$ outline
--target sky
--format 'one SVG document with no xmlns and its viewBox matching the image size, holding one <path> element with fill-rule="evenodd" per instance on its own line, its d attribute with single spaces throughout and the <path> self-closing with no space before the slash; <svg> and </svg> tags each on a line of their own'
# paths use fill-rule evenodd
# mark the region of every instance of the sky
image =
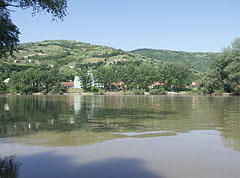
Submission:
<svg viewBox="0 0 240 178">
<path fill-rule="evenodd" d="M 240 37 L 240 0 L 69 0 L 67 10 L 68 14 L 63 21 L 51 22 L 52 17 L 50 14 L 42 13 L 32 17 L 32 9 L 25 10 L 17 9 L 11 13 L 11 17 L 14 24 L 17 25 L 21 33 L 20 38 L 20 42 L 33 42 L 47 40 L 72 40 L 113 47 L 129 51 L 140 48 L 164 49 L 181 51 L 202 52 L 220 52 L 222 48 L 230 45 L 234 38 Z"/>
</svg>

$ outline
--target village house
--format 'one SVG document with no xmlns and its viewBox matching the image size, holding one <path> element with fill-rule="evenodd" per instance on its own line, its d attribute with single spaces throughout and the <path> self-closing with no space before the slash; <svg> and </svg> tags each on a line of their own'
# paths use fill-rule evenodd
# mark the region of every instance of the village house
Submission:
<svg viewBox="0 0 240 178">
<path fill-rule="evenodd" d="M 149 86 L 149 89 L 153 89 L 154 87 L 159 85 L 162 86 L 166 83 L 161 81 L 160 81 L 156 81 L 152 83 L 153 84 Z"/>
<path fill-rule="evenodd" d="M 192 83 L 192 88 L 196 88 L 198 84 L 199 83 L 195 81 L 193 82 Z"/>
<path fill-rule="evenodd" d="M 69 67 L 70 69 L 74 69 L 75 66 L 71 65 Z"/>
<path fill-rule="evenodd" d="M 60 84 L 66 88 L 73 88 L 74 86 L 74 82 L 61 82 Z"/>
<path fill-rule="evenodd" d="M 105 86 L 101 83 L 96 82 L 96 80 L 94 78 L 92 71 L 88 71 L 88 75 L 90 76 L 90 81 L 88 85 L 90 86 L 94 86 L 98 88 L 103 89 L 104 87 Z M 74 81 L 74 88 L 83 88 L 83 85 L 79 76 L 75 76 Z"/>
<path fill-rule="evenodd" d="M 3 83 L 6 85 L 8 85 L 10 78 L 8 78 L 4 80 Z"/>
<path fill-rule="evenodd" d="M 83 88 L 83 85 L 81 81 L 79 76 L 75 76 L 74 81 L 74 88 Z"/>
<path fill-rule="evenodd" d="M 15 59 L 14 62 L 15 63 L 19 63 L 19 60 Z"/>
</svg>

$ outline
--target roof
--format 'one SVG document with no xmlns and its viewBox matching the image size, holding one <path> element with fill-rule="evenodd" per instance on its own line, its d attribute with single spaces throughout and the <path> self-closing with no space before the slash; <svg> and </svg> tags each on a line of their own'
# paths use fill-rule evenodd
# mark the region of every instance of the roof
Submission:
<svg viewBox="0 0 240 178">
<path fill-rule="evenodd" d="M 74 86 L 74 82 L 61 82 L 61 85 L 66 86 L 73 87 Z"/>
<path fill-rule="evenodd" d="M 156 81 L 153 83 L 153 86 L 160 85 L 164 85 L 165 83 L 166 82 Z"/>
</svg>

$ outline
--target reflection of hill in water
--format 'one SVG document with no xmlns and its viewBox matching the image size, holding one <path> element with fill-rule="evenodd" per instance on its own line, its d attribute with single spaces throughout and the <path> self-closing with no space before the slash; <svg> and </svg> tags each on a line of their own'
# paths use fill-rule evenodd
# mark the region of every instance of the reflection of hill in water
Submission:
<svg viewBox="0 0 240 178">
<path fill-rule="evenodd" d="M 30 145 L 54 146 L 78 146 L 82 145 L 93 144 L 99 142 L 110 140 L 118 138 L 146 138 L 151 137 L 170 136 L 174 136 L 177 134 L 172 132 L 150 133 L 144 133 L 146 132 L 135 134 L 137 135 L 129 136 L 124 134 L 108 132 L 87 132 L 80 130 L 76 130 L 78 131 L 62 132 L 42 132 L 24 136 L 22 137 L 16 137 L 12 139 L 12 142 L 16 142 L 25 144 Z"/>
<path fill-rule="evenodd" d="M 0 98 L 0 135 L 2 138 L 9 137 L 22 136 L 25 143 L 33 142 L 44 145 L 78 145 L 89 144 L 126 136 L 113 134 L 113 133 L 136 132 L 159 131 L 166 131 L 172 133 L 184 133 L 193 130 L 220 130 L 224 146 L 240 151 L 239 120 L 240 116 L 239 105 L 239 97 L 211 97 L 185 96 L 181 97 L 177 96 L 86 96 L 75 95 L 77 96 L 5 96 Z M 148 137 L 162 136 L 161 134 L 144 135 Z M 6 111 L 6 103 L 9 107 Z M 38 142 L 35 138 L 39 138 Z"/>
</svg>

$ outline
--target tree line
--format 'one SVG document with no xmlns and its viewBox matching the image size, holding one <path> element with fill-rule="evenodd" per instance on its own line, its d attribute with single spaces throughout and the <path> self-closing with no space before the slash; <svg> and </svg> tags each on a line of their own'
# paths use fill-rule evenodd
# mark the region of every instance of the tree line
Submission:
<svg viewBox="0 0 240 178">
<path fill-rule="evenodd" d="M 211 69 L 209 72 L 202 74 L 199 85 L 199 89 L 204 93 L 207 94 L 211 94 L 215 92 L 226 92 L 231 93 L 235 95 L 240 95 L 240 38 L 236 38 L 229 47 L 224 49 L 219 58 L 216 59 L 212 65 Z"/>
<path fill-rule="evenodd" d="M 193 76 L 192 71 L 186 65 L 178 63 L 168 63 L 158 64 L 142 62 L 141 63 L 135 62 L 124 62 L 120 63 L 117 63 L 117 65 L 102 65 L 97 68 L 93 73 L 94 79 L 96 82 L 103 83 L 106 90 L 111 90 L 115 87 L 117 82 L 123 90 L 141 89 L 145 91 L 149 91 L 149 87 L 155 82 L 162 82 L 162 88 L 166 90 L 171 90 L 178 91 L 183 90 L 187 87 L 185 86 L 190 84 Z M 89 69 L 86 67 L 80 70 L 83 72 L 79 74 L 82 81 L 85 90 L 88 90 L 87 84 L 91 81 L 86 72 Z"/>
<path fill-rule="evenodd" d="M 34 66 L 31 65 L 25 66 L 4 63 L 0 64 L 0 70 L 1 74 L 0 81 L 0 92 L 21 93 L 35 93 L 39 92 L 46 93 L 52 92 L 53 93 L 61 93 L 65 92 L 65 88 L 60 83 L 64 81 L 73 80 L 75 75 L 79 75 L 85 91 L 89 91 L 91 87 L 89 83 L 91 79 L 88 73 L 89 70 L 93 71 L 94 80 L 99 83 L 103 83 L 105 90 L 111 91 L 115 87 L 114 83 L 122 83 L 121 89 L 126 90 L 141 89 L 149 92 L 149 86 L 153 84 L 153 82 L 158 81 L 164 82 L 162 88 L 165 90 L 172 90 L 177 91 L 184 90 L 186 86 L 191 83 L 192 73 L 190 69 L 186 66 L 184 64 L 172 63 L 155 64 L 137 61 L 137 62 L 131 61 L 133 62 L 121 62 L 116 64 L 96 63 L 93 65 L 80 65 L 70 72 L 65 71 L 60 69 L 60 67 L 50 67 L 46 65 Z M 10 78 L 9 82 L 6 86 L 3 82 L 6 78 Z"/>
</svg>

